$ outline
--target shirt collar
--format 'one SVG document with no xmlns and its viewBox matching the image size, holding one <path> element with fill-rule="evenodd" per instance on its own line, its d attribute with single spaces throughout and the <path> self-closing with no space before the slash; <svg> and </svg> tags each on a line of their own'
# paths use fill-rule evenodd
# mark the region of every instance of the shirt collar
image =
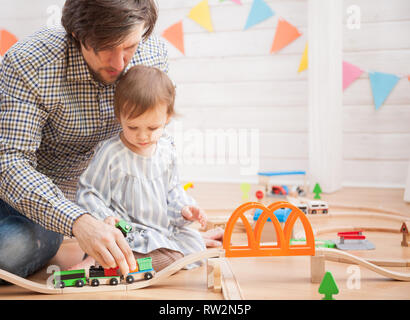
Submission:
<svg viewBox="0 0 410 320">
<path fill-rule="evenodd" d="M 90 72 L 82 54 L 77 47 L 73 42 L 69 41 L 68 48 L 68 56 L 67 77 L 67 81 L 71 82 L 82 81 L 87 81 L 94 80 Z"/>
</svg>

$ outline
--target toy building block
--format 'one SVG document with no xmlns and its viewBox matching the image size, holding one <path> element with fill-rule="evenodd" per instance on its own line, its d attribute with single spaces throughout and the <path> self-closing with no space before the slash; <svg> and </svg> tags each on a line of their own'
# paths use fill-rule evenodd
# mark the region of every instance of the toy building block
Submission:
<svg viewBox="0 0 410 320">
<path fill-rule="evenodd" d="M 192 182 L 188 182 L 190 183 L 185 184 L 183 188 L 184 188 L 185 192 L 186 191 L 190 188 L 194 188 L 194 186 Z"/>
<path fill-rule="evenodd" d="M 248 201 L 249 199 L 249 194 L 251 187 L 252 186 L 248 183 L 241 183 L 240 186 L 240 188 L 242 192 L 242 200 L 244 201 Z"/>
<path fill-rule="evenodd" d="M 314 199 L 321 199 L 320 195 L 322 192 L 322 190 L 319 184 L 317 182 L 314 188 L 313 193 L 315 193 Z"/>
<path fill-rule="evenodd" d="M 365 239 L 367 238 L 362 234 L 362 230 L 358 231 L 344 232 L 340 232 L 337 234 L 339 238 L 339 239 L 335 241 L 336 247 L 341 250 L 371 250 L 375 249 L 375 248 L 374 244 Z"/>
<path fill-rule="evenodd" d="M 221 278 L 221 273 L 219 260 L 215 258 L 209 258 L 211 259 L 207 259 L 207 279 L 208 289 L 213 289 L 214 292 L 220 292 L 222 291 Z"/>
<path fill-rule="evenodd" d="M 325 257 L 322 253 L 317 251 L 314 256 L 311 256 L 311 282 L 314 283 L 320 283 L 322 280 L 324 276 L 325 272 Z"/>
<path fill-rule="evenodd" d="M 402 234 L 402 239 L 401 246 L 406 247 L 408 247 L 408 230 L 407 226 L 405 222 L 403 222 L 402 227 L 401 225 L 400 231 Z"/>
<path fill-rule="evenodd" d="M 339 293 L 339 292 L 338 288 L 334 279 L 331 273 L 330 272 L 326 272 L 323 278 L 319 288 L 319 292 L 320 294 L 324 294 L 324 296 L 321 300 L 335 300 L 332 296 Z"/>
</svg>

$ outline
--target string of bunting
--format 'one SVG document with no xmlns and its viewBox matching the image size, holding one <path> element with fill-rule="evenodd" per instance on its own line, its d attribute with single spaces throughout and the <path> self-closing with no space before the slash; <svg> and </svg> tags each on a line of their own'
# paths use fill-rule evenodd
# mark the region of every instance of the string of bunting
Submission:
<svg viewBox="0 0 410 320">
<path fill-rule="evenodd" d="M 381 107 L 401 78 L 407 78 L 410 82 L 410 75 L 401 75 L 372 71 L 367 72 L 356 66 L 346 61 L 342 61 L 343 65 L 343 90 L 345 90 L 356 80 L 363 74 L 367 73 L 369 77 L 376 111 Z M 276 53 L 291 43 L 299 38 L 302 34 L 296 27 L 281 17 L 279 18 L 270 52 L 272 54 Z M 246 30 L 274 16 L 275 12 L 270 7 L 264 0 L 253 0 L 244 28 Z M 202 0 L 190 10 L 188 17 L 209 32 L 214 32 L 208 0 Z M 185 56 L 183 18 L 163 31 L 162 36 Z M 13 44 L 17 42 L 16 36 L 4 29 L 0 29 L 0 64 L 2 57 Z M 308 43 L 306 43 L 299 66 L 298 71 L 300 73 L 308 69 Z M 242 5 L 241 0 L 229 0 L 238 5 Z M 219 0 L 220 3 L 227 0 Z"/>
<path fill-rule="evenodd" d="M 410 75 L 406 76 L 372 71 L 367 72 L 369 77 L 376 110 L 380 108 L 396 85 L 401 78 L 407 78 L 410 82 Z M 280 17 L 279 18 L 270 52 L 272 54 L 276 53 L 300 37 L 302 34 L 296 27 L 284 19 Z M 249 14 L 245 24 L 244 31 L 261 22 L 273 17 L 276 14 L 264 0 L 253 0 Z M 208 0 L 202 0 L 195 6 L 191 10 L 188 15 L 189 18 L 210 32 L 214 32 Z M 165 30 L 161 35 L 166 39 L 185 56 L 184 40 L 183 19 L 176 23 Z M 345 90 L 366 71 L 346 61 L 342 61 L 343 65 L 343 90 Z M 308 69 L 308 43 L 306 43 L 299 65 L 298 72 L 300 73 Z M 238 5 L 242 5 L 241 0 L 230 0 Z M 219 0 L 220 3 L 226 0 Z"/>
</svg>

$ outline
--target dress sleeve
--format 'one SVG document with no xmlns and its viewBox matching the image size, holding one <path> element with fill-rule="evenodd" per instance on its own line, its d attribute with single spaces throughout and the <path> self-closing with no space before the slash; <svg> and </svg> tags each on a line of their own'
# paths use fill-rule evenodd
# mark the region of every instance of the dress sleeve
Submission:
<svg viewBox="0 0 410 320">
<path fill-rule="evenodd" d="M 168 214 L 173 220 L 175 225 L 180 226 L 191 224 L 193 222 L 187 220 L 182 216 L 181 212 L 183 207 L 188 206 L 196 206 L 197 204 L 195 200 L 185 191 L 180 182 L 179 177 L 177 160 L 177 156 L 175 146 L 173 142 L 171 142 L 172 146 L 171 162 L 169 168 L 169 186 L 167 199 L 168 209 Z"/>
</svg>

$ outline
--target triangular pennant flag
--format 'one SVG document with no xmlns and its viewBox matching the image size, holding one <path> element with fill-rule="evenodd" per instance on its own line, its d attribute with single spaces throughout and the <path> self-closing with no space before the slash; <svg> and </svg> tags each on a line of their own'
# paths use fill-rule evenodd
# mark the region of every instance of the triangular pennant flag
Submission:
<svg viewBox="0 0 410 320">
<path fill-rule="evenodd" d="M 280 18 L 278 22 L 278 23 L 274 40 L 271 50 L 271 53 L 276 52 L 280 50 L 289 44 L 300 36 L 301 36 L 301 34 L 296 27 L 292 25 L 285 20 L 281 18 Z"/>
<path fill-rule="evenodd" d="M 273 10 L 262 0 L 254 0 L 252 5 L 251 10 L 248 16 L 245 27 L 245 30 L 271 17 L 275 14 Z"/>
<path fill-rule="evenodd" d="M 353 82 L 358 78 L 360 77 L 363 72 L 360 68 L 347 62 L 343 61 L 343 90 L 344 90 Z"/>
<path fill-rule="evenodd" d="M 410 81 L 410 75 L 406 78 L 408 78 L 408 81 Z"/>
<path fill-rule="evenodd" d="M 232 0 L 233 2 L 239 5 L 243 5 L 242 4 L 240 0 Z M 225 0 L 219 0 L 219 2 L 223 2 Z"/>
<path fill-rule="evenodd" d="M 2 29 L 1 31 L 0 29 L 0 55 L 4 56 L 4 55 L 10 48 L 12 46 L 17 42 L 17 38 L 11 33 L 6 30 Z"/>
<path fill-rule="evenodd" d="M 203 0 L 197 5 L 193 8 L 191 10 L 188 16 L 191 19 L 197 23 L 210 32 L 213 32 L 213 28 L 210 13 L 209 7 L 208 0 Z"/>
<path fill-rule="evenodd" d="M 308 43 L 306 43 L 303 55 L 302 54 L 302 59 L 301 59 L 298 71 L 299 73 L 307 69 L 308 67 Z"/>
<path fill-rule="evenodd" d="M 392 74 L 377 72 L 370 72 L 369 74 L 371 85 L 374 101 L 375 107 L 377 111 L 383 103 L 396 85 L 400 78 L 396 75 Z"/>
<path fill-rule="evenodd" d="M 166 39 L 180 51 L 185 55 L 184 44 L 183 26 L 183 22 L 181 19 L 181 21 L 171 26 L 165 30 L 163 31 L 162 36 Z"/>
</svg>

